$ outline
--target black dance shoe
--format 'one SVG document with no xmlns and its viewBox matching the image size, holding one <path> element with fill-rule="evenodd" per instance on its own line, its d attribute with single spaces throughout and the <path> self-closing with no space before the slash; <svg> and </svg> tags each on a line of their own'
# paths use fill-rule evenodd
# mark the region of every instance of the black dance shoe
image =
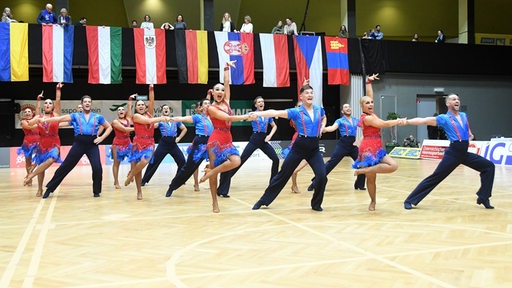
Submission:
<svg viewBox="0 0 512 288">
<path fill-rule="evenodd" d="M 165 196 L 166 197 L 170 197 L 172 195 L 173 191 L 171 188 L 169 188 L 166 193 Z"/>
<path fill-rule="evenodd" d="M 313 191 L 314 189 L 315 188 L 313 183 L 312 183 L 308 186 L 307 191 Z"/>
<path fill-rule="evenodd" d="M 93 197 L 100 197 L 100 193 L 93 193 Z"/>
<path fill-rule="evenodd" d="M 482 205 L 487 209 L 494 209 L 494 205 L 493 207 L 490 203 L 490 201 L 491 200 L 487 199 L 478 198 L 476 203 L 480 205 Z"/>
<path fill-rule="evenodd" d="M 45 199 L 49 197 L 50 193 L 53 193 L 53 191 L 49 191 L 48 188 L 43 195 L 42 198 Z"/>
<path fill-rule="evenodd" d="M 364 187 L 359 188 L 361 187 L 355 187 L 354 185 L 354 189 L 356 190 L 360 190 L 364 191 L 367 189 Z"/>
<path fill-rule="evenodd" d="M 412 205 L 412 203 L 408 202 L 404 202 L 404 209 L 409 210 L 413 208 Z"/>
<path fill-rule="evenodd" d="M 262 205 L 264 205 L 262 201 L 260 200 L 258 200 L 254 205 L 252 208 L 252 210 L 256 210 L 260 209 Z"/>
<path fill-rule="evenodd" d="M 317 207 L 312 207 L 312 210 L 320 212 L 323 211 L 323 208 L 319 206 Z"/>
<path fill-rule="evenodd" d="M 224 198 L 230 198 L 230 195 L 226 194 L 221 194 L 217 193 L 218 196 Z"/>
</svg>

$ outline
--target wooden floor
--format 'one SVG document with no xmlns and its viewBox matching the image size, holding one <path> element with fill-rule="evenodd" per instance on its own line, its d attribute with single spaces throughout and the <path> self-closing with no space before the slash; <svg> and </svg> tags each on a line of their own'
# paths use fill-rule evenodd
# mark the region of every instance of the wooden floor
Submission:
<svg viewBox="0 0 512 288">
<path fill-rule="evenodd" d="M 512 287 L 512 167 L 497 166 L 492 202 L 497 208 L 490 211 L 475 203 L 479 179 L 477 172 L 465 167 L 459 167 L 414 210 L 403 210 L 403 200 L 421 180 L 432 172 L 438 161 L 399 159 L 399 170 L 393 174 L 378 176 L 377 211 L 368 213 L 369 197 L 365 191 L 354 191 L 350 159 L 344 159 L 329 176 L 322 213 L 310 210 L 311 192 L 305 191 L 313 172 L 308 167 L 300 173 L 301 194 L 291 194 L 290 182 L 270 207 L 256 211 L 251 210 L 252 205 L 259 199 L 268 181 L 270 162 L 249 160 L 232 181 L 231 198 L 220 199 L 221 214 L 211 214 L 211 200 L 207 184 L 201 184 L 201 192 L 194 192 L 192 180 L 175 192 L 171 198 L 164 197 L 168 183 L 175 172 L 175 166 L 168 164 L 161 166 L 154 178 L 144 189 L 144 200 L 137 201 L 134 185 L 114 190 L 111 167 L 105 167 L 102 197 L 92 198 L 90 167 L 77 168 L 70 173 L 58 190 L 45 200 L 34 197 L 36 188 L 20 186 L 25 175 L 24 169 L 0 169 L 0 270 L 2 274 L 0 287 L 325 287 Z M 122 166 L 121 173 L 126 176 L 129 166 Z M 53 174 L 53 168 L 47 172 L 47 181 Z"/>
</svg>

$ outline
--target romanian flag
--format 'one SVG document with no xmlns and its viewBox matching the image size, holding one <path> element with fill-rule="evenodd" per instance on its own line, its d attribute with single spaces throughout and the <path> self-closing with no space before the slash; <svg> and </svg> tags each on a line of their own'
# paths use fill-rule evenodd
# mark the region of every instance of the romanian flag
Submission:
<svg viewBox="0 0 512 288">
<path fill-rule="evenodd" d="M 263 87 L 290 87 L 288 44 L 288 36 L 283 34 L 268 34 L 260 33 L 260 42 L 263 64 Z"/>
<path fill-rule="evenodd" d="M 134 40 L 136 63 L 136 84 L 166 84 L 166 48 L 165 29 L 135 28 L 133 28 L 134 34 Z"/>
<path fill-rule="evenodd" d="M 12 23 L 0 22 L 0 81 L 29 81 L 28 64 L 28 23 Z"/>
<path fill-rule="evenodd" d="M 71 83 L 73 82 L 72 71 L 72 66 L 74 42 L 74 25 L 68 25 L 64 26 L 56 25 L 42 25 L 42 51 L 43 73 L 43 82 L 64 82 Z"/>
<path fill-rule="evenodd" d="M 122 31 L 120 27 L 90 26 L 86 26 L 86 31 L 88 51 L 89 77 L 88 82 L 92 84 L 118 84 L 122 82 Z"/>
<path fill-rule="evenodd" d="M 179 80 L 180 83 L 200 84 L 207 84 L 208 80 L 208 44 L 207 31 L 181 30 L 175 30 L 176 50 L 177 64 L 178 68 Z"/>
<path fill-rule="evenodd" d="M 235 84 L 255 84 L 254 71 L 254 44 L 253 46 L 254 39 L 252 33 L 246 33 L 224 32 L 216 31 L 215 34 L 219 63 L 219 70 L 220 82 L 224 82 L 224 69 L 226 62 L 236 60 L 235 64 L 236 68 L 230 68 L 230 83 Z"/>
<path fill-rule="evenodd" d="M 306 36 L 301 35 L 297 36 L 294 36 L 294 49 L 296 64 L 298 89 L 299 91 L 302 86 L 304 80 L 309 79 L 310 85 L 314 91 L 314 104 L 322 106 L 322 73 L 323 67 L 321 45 L 320 36 Z"/>
<path fill-rule="evenodd" d="M 328 71 L 328 84 L 333 85 L 349 85 L 349 76 L 348 53 L 348 45 L 347 38 L 331 37 L 324 37 L 325 42 L 327 63 Z"/>
</svg>

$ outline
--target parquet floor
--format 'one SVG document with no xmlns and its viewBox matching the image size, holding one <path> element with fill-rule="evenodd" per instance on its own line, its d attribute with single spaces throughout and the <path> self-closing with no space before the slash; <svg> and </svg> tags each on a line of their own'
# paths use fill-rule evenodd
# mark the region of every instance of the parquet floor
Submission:
<svg viewBox="0 0 512 288">
<path fill-rule="evenodd" d="M 111 166 L 105 166 L 102 197 L 92 198 L 90 167 L 77 168 L 71 172 L 57 191 L 46 200 L 34 197 L 36 187 L 22 187 L 25 169 L 0 169 L 0 287 L 327 287 L 512 287 L 512 167 L 497 166 L 492 202 L 496 209 L 488 210 L 475 204 L 479 178 L 477 172 L 465 167 L 459 167 L 414 210 L 403 210 L 403 201 L 410 191 L 436 167 L 437 161 L 399 159 L 399 170 L 392 174 L 378 176 L 377 211 L 368 213 L 369 197 L 365 191 L 354 191 L 350 159 L 344 159 L 329 176 L 322 212 L 311 211 L 309 204 L 312 193 L 305 191 L 313 172 L 307 167 L 299 175 L 302 194 L 291 194 L 290 182 L 270 207 L 252 212 L 251 207 L 259 198 L 268 182 L 270 162 L 249 160 L 233 179 L 230 198 L 220 199 L 221 214 L 211 214 L 211 201 L 207 184 L 201 184 L 201 192 L 194 192 L 192 179 L 169 198 L 163 197 L 167 186 L 175 171 L 175 165 L 162 165 L 154 178 L 144 189 L 144 200 L 137 201 L 134 185 L 118 190 L 113 189 Z M 121 166 L 121 174 L 126 175 L 129 166 Z M 53 174 L 53 168 L 47 174 L 47 181 Z"/>
</svg>

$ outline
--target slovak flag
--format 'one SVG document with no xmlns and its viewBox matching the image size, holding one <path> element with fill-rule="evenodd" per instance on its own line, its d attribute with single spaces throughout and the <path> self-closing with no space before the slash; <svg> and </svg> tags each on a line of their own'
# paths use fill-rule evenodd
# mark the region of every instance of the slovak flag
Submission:
<svg viewBox="0 0 512 288">
<path fill-rule="evenodd" d="M 324 37 L 325 44 L 326 50 L 326 55 L 328 71 L 328 84 L 333 85 L 349 85 L 349 75 L 348 52 L 348 43 L 347 38 L 331 37 Z"/>
<path fill-rule="evenodd" d="M 260 42 L 263 65 L 263 87 L 290 87 L 288 44 L 288 35 L 282 34 L 270 34 L 260 33 Z"/>
<path fill-rule="evenodd" d="M 63 26 L 57 25 L 50 25 L 42 24 L 42 56 L 43 62 L 43 82 L 60 82 L 73 83 L 72 66 L 74 42 L 74 25 L 68 25 Z"/>
<path fill-rule="evenodd" d="M 226 62 L 236 60 L 235 64 L 236 68 L 230 67 L 230 83 L 235 84 L 255 84 L 254 71 L 254 44 L 253 46 L 254 39 L 252 33 L 245 33 L 225 32 L 215 31 L 215 38 L 217 46 L 219 64 L 219 71 L 220 83 L 224 82 L 224 68 Z"/>
<path fill-rule="evenodd" d="M 166 48 L 165 29 L 139 28 L 133 28 L 134 34 L 134 42 L 136 62 L 136 84 L 166 84 Z"/>
<path fill-rule="evenodd" d="M 320 36 L 299 35 L 294 37 L 294 50 L 296 63 L 298 90 L 299 92 L 304 80 L 309 79 L 309 82 L 314 91 L 314 104 L 322 106 L 322 72 L 323 66 Z"/>
</svg>

